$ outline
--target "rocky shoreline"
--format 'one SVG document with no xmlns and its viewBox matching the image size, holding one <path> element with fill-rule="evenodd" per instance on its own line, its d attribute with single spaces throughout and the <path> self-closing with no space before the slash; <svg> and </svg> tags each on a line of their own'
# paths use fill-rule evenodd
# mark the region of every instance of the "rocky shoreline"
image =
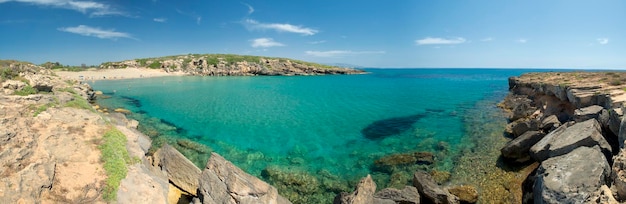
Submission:
<svg viewBox="0 0 626 204">
<path fill-rule="evenodd" d="M 88 103 L 97 97 L 89 85 L 73 80 L 63 80 L 51 71 L 31 64 L 18 63 L 10 65 L 11 77 L 3 78 L 0 94 L 0 123 L 5 129 L 0 130 L 0 202 L 7 203 L 85 202 L 94 203 L 116 202 L 121 203 L 147 202 L 152 203 L 290 203 L 275 187 L 243 171 L 219 155 L 212 152 L 205 166 L 200 169 L 176 149 L 166 144 L 154 151 L 150 139 L 137 130 L 138 122 L 126 118 L 123 111 L 99 112 Z M 626 96 L 623 85 L 594 79 L 605 75 L 617 78 L 607 73 L 538 73 L 509 78 L 510 93 L 499 106 L 509 112 L 510 122 L 505 129 L 512 138 L 501 150 L 503 160 L 524 170 L 526 177 L 522 184 L 509 187 L 508 191 L 516 193 L 516 188 L 522 189 L 521 202 L 559 203 L 564 202 L 611 203 L 626 200 L 626 151 L 622 150 L 626 139 L 626 127 L 623 118 L 623 106 Z M 472 203 L 479 201 L 479 189 L 466 185 L 439 185 L 433 175 L 422 171 L 413 172 L 411 184 L 401 187 L 376 190 L 376 184 L 369 174 L 358 183 L 354 191 L 338 193 L 333 203 Z M 101 159 L 102 135 L 113 129 L 125 135 L 124 148 L 128 154 L 124 175 L 117 185 L 115 200 L 105 200 L 108 173 Z"/>
<path fill-rule="evenodd" d="M 573 72 L 569 73 L 531 73 L 509 79 L 510 93 L 499 106 L 509 111 L 510 122 L 507 127 L 507 131 L 514 139 L 501 149 L 502 156 L 507 162 L 527 164 L 537 162 L 539 164 L 535 172 L 529 175 L 524 183 L 524 203 L 616 203 L 626 200 L 626 177 L 624 171 L 626 153 L 623 149 L 626 136 L 626 129 L 623 112 L 625 90 L 621 82 L 624 78 L 623 73 L 600 72 Z"/>
</svg>

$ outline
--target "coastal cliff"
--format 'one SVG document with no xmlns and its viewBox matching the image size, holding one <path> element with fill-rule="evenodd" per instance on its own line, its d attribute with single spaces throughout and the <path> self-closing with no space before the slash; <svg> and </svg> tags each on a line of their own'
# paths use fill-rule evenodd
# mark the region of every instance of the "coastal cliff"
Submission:
<svg viewBox="0 0 626 204">
<path fill-rule="evenodd" d="M 189 75 L 202 76 L 243 76 L 266 75 L 316 75 L 339 74 L 354 74 L 365 73 L 360 70 L 330 66 L 284 58 L 274 58 L 254 56 L 223 54 L 192 54 L 184 55 L 130 60 L 119 62 L 111 62 L 103 63 L 99 68 L 108 69 L 131 68 L 143 68 L 162 69 L 168 72 L 182 72 Z"/>
<path fill-rule="evenodd" d="M 626 158 L 626 151 L 623 150 L 626 131 L 623 118 L 623 109 L 626 98 L 626 73 L 618 72 L 574 72 L 560 73 L 549 72 L 545 73 L 530 73 L 508 79 L 510 92 L 500 106 L 509 112 L 509 121 L 506 131 L 513 139 L 500 150 L 506 162 L 524 165 L 539 163 L 535 172 L 527 177 L 524 183 L 524 202 L 547 203 L 614 203 L 626 201 L 626 174 L 624 170 Z"/>
</svg>

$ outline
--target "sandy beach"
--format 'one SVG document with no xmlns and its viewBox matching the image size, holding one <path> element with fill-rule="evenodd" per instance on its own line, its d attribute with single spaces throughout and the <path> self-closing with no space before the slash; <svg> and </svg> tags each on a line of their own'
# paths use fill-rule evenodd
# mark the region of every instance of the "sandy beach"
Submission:
<svg viewBox="0 0 626 204">
<path fill-rule="evenodd" d="M 56 71 L 55 73 L 59 76 L 64 79 L 89 80 L 117 80 L 122 79 L 145 78 L 153 77 L 172 76 L 180 76 L 185 74 L 181 72 L 168 73 L 163 70 L 159 69 L 133 68 L 126 68 L 124 69 L 106 69 L 83 71 L 78 72 L 66 71 Z"/>
</svg>

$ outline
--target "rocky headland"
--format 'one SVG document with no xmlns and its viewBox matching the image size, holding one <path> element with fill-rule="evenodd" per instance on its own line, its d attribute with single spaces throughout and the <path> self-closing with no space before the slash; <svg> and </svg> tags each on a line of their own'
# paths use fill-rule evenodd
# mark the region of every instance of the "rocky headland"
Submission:
<svg viewBox="0 0 626 204">
<path fill-rule="evenodd" d="M 162 69 L 169 73 L 183 73 L 187 75 L 202 76 L 244 76 L 267 75 L 285 75 L 289 76 L 296 75 L 316 75 L 339 74 L 358 74 L 365 73 L 361 70 L 324 65 L 296 60 L 283 58 L 277 58 L 254 56 L 223 54 L 190 54 L 188 55 L 183 55 L 153 58 L 149 58 L 103 63 L 99 68 L 104 69 L 141 68 Z"/>
<path fill-rule="evenodd" d="M 626 201 L 626 184 L 624 140 L 626 139 L 626 127 L 623 115 L 623 109 L 626 98 L 626 72 L 571 72 L 563 73 L 548 72 L 544 73 L 530 73 L 508 79 L 510 93 L 500 105 L 503 109 L 508 110 L 510 122 L 505 129 L 513 139 L 500 150 L 505 162 L 538 168 L 525 179 L 522 187 L 524 191 L 523 203 L 616 203 Z"/>
</svg>

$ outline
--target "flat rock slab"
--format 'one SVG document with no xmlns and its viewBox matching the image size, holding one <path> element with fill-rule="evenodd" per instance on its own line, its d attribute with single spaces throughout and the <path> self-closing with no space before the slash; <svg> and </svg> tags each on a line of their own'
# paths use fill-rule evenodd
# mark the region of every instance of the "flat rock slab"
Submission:
<svg viewBox="0 0 626 204">
<path fill-rule="evenodd" d="M 522 162 L 529 161 L 530 157 L 528 153 L 531 147 L 541 140 L 545 135 L 543 132 L 535 131 L 529 131 L 516 138 L 510 141 L 501 149 L 501 153 L 503 157 L 513 159 L 517 162 Z"/>
<path fill-rule="evenodd" d="M 530 156 L 537 161 L 543 161 L 549 158 L 566 154 L 581 146 L 589 147 L 599 146 L 601 151 L 605 156 L 609 157 L 611 156 L 612 148 L 604 138 L 601 132 L 600 126 L 596 119 L 591 119 L 569 126 L 565 125 L 561 126 L 547 135 L 533 146 L 530 149 Z"/>
<path fill-rule="evenodd" d="M 195 196 L 198 188 L 198 179 L 201 173 L 200 169 L 197 167 L 183 155 L 178 151 L 174 148 L 166 144 L 155 152 L 155 158 L 159 161 L 158 165 L 161 169 L 167 173 L 169 181 L 181 189 L 190 194 Z"/>
<path fill-rule="evenodd" d="M 610 167 L 599 147 L 596 146 L 592 147 L 580 147 L 564 155 L 550 158 L 542 162 L 537 171 L 537 174 L 533 189 L 534 199 L 535 203 L 578 203 L 593 195 L 597 191 L 604 185 L 605 185 L 610 173 Z"/>
<path fill-rule="evenodd" d="M 574 111 L 574 115 L 575 121 L 579 122 L 588 120 L 593 118 L 598 119 L 601 113 L 604 108 L 601 106 L 597 105 L 593 105 L 593 106 L 584 107 L 584 108 L 577 109 Z"/>
<path fill-rule="evenodd" d="M 374 194 L 374 197 L 377 198 L 385 200 L 390 200 L 394 202 L 391 202 L 392 203 L 415 204 L 419 204 L 420 202 L 420 197 L 418 191 L 415 187 L 411 186 L 405 186 L 405 188 L 401 190 L 393 188 L 386 188 Z"/>
</svg>

